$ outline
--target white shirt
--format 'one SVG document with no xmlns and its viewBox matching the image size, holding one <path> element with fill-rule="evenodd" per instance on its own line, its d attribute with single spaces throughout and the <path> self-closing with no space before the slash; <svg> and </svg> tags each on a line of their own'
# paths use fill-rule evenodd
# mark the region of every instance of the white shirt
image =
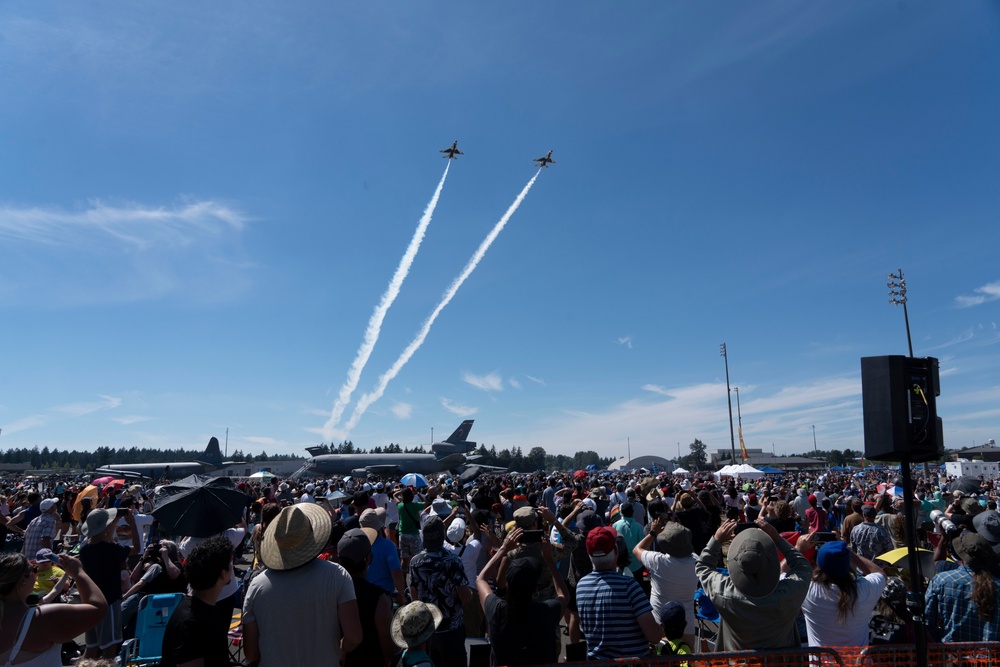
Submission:
<svg viewBox="0 0 1000 667">
<path fill-rule="evenodd" d="M 444 543 L 444 548 L 460 558 L 462 562 L 470 586 L 474 586 L 478 573 L 477 562 L 483 546 L 481 542 L 470 535 L 464 545 L 464 552 L 462 544 L 452 544 L 446 540 Z"/>
<path fill-rule="evenodd" d="M 141 548 L 146 543 L 147 530 L 152 524 L 154 519 L 150 514 L 132 514 L 139 534 L 139 544 Z M 116 528 L 116 538 L 119 545 L 131 547 L 133 543 L 133 537 L 131 531 L 127 527 L 127 523 L 124 517 L 118 521 Z"/>
<path fill-rule="evenodd" d="M 651 594 L 650 601 L 656 623 L 660 623 L 660 612 L 663 604 L 671 600 L 679 602 L 684 608 L 687 622 L 685 634 L 694 634 L 695 622 L 693 599 L 695 591 L 699 585 L 695 570 L 696 554 L 681 558 L 674 557 L 664 553 L 648 550 L 643 552 L 642 564 L 649 570 L 651 585 Z"/>
<path fill-rule="evenodd" d="M 809 646 L 867 646 L 869 642 L 869 624 L 871 613 L 879 599 L 886 585 L 886 576 L 880 572 L 857 578 L 857 598 L 854 608 L 843 621 L 838 616 L 839 588 L 835 585 L 827 586 L 811 581 L 802 609 L 807 628 Z"/>
</svg>

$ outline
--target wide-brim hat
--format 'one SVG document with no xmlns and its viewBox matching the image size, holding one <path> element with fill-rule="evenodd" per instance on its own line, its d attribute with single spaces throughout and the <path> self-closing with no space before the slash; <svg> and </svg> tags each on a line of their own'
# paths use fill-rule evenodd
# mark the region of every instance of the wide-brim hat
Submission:
<svg viewBox="0 0 1000 667">
<path fill-rule="evenodd" d="M 977 532 L 966 531 L 953 540 L 952 544 L 955 552 L 964 563 L 975 571 L 996 568 L 1000 563 L 1000 559 L 994 551 L 991 545 L 982 537 Z"/>
<path fill-rule="evenodd" d="M 100 508 L 92 511 L 88 514 L 85 522 L 80 531 L 82 536 L 86 538 L 90 538 L 101 533 L 117 520 L 118 509 L 106 509 Z"/>
<path fill-rule="evenodd" d="M 728 561 L 730 576 L 737 589 L 746 596 L 753 598 L 765 597 L 775 590 L 780 576 L 780 566 L 774 541 L 760 528 L 748 528 L 737 535 L 730 545 Z"/>
<path fill-rule="evenodd" d="M 284 508 L 266 529 L 261 545 L 261 559 L 268 568 L 276 570 L 289 570 L 300 566 L 317 557 L 325 547 L 331 532 L 332 524 L 329 514 L 319 504 L 295 504 Z"/>
<path fill-rule="evenodd" d="M 393 618 L 390 629 L 392 639 L 395 644 L 401 648 L 408 648 L 420 645 L 429 639 L 443 620 L 443 614 L 436 605 L 419 601 L 415 601 L 400 608 Z"/>
<path fill-rule="evenodd" d="M 973 517 L 973 524 L 977 533 L 989 543 L 995 552 L 1000 553 L 1000 513 L 995 510 L 987 510 L 978 514 Z"/>
<path fill-rule="evenodd" d="M 670 521 L 656 537 L 657 550 L 676 558 L 683 558 L 691 556 L 693 552 L 692 535 L 691 531 L 678 522 Z"/>
</svg>

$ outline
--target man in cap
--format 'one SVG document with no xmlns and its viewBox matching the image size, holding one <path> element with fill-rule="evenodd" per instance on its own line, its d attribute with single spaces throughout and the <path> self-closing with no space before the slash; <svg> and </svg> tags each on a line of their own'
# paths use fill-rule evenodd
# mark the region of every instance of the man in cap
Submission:
<svg viewBox="0 0 1000 667">
<path fill-rule="evenodd" d="M 651 590 L 650 600 L 655 621 L 662 625 L 662 619 L 658 613 L 669 600 L 680 601 L 685 613 L 686 625 L 683 634 L 683 641 L 694 646 L 695 616 L 693 600 L 698 584 L 695 572 L 696 557 L 693 551 L 691 531 L 678 522 L 667 522 L 665 515 L 661 515 L 652 522 L 649 533 L 633 549 L 634 558 L 649 571 Z"/>
<path fill-rule="evenodd" d="M 304 667 L 340 664 L 341 655 L 357 647 L 361 639 L 361 625 L 354 587 L 350 575 L 341 565 L 316 558 L 326 547 L 332 528 L 330 514 L 314 503 L 286 506 L 268 527 L 261 542 L 261 558 L 267 569 L 254 577 L 246 592 L 243 605 L 244 643 L 246 659 L 252 664 L 258 660 L 260 667 L 292 665 Z"/>
<path fill-rule="evenodd" d="M 863 522 L 854 527 L 850 535 L 852 551 L 869 560 L 874 560 L 880 555 L 892 550 L 894 546 L 888 531 L 882 526 L 876 523 L 876 510 L 874 506 L 865 504 L 862 508 Z"/>
<path fill-rule="evenodd" d="M 57 531 L 57 521 L 56 516 L 58 500 L 54 498 L 44 499 L 39 504 L 40 514 L 29 522 L 24 532 L 24 538 L 23 551 L 29 559 L 34 556 L 39 549 L 52 549 L 52 543 Z"/>
<path fill-rule="evenodd" d="M 662 629 L 653 617 L 652 608 L 641 587 L 633 577 L 616 573 L 617 551 L 615 529 L 602 525 L 589 531 L 586 540 L 586 548 L 593 565 L 593 571 L 579 580 L 576 589 L 576 603 L 581 629 L 586 641 L 588 659 L 595 660 L 630 657 L 643 657 L 649 654 L 649 645 L 658 643 L 663 637 Z"/>
<path fill-rule="evenodd" d="M 314 490 L 315 492 L 315 484 L 309 483 L 305 485 L 303 493 L 296 499 L 296 503 L 314 503 L 315 501 Z"/>
<path fill-rule="evenodd" d="M 797 548 L 791 546 L 764 518 L 757 518 L 756 527 L 748 527 L 735 536 L 736 520 L 728 520 L 719 527 L 702 552 L 696 564 L 696 573 L 710 600 L 714 603 L 722 617 L 717 646 L 722 651 L 792 648 L 801 646 L 795 622 L 807 593 L 812 575 L 812 565 L 797 549 L 807 550 L 813 545 L 809 536 L 801 538 Z M 729 575 L 716 571 L 722 562 L 722 544 L 730 540 L 728 561 Z M 780 579 L 779 552 L 783 555 L 788 567 L 787 577 Z"/>
<path fill-rule="evenodd" d="M 446 530 L 443 520 L 435 513 L 431 513 L 426 520 L 420 533 L 424 549 L 410 560 L 409 587 L 411 599 L 435 605 L 443 615 L 443 619 L 432 636 L 430 644 L 430 654 L 436 667 L 467 667 L 467 658 L 465 648 L 464 607 L 472 598 L 472 592 L 461 559 L 444 548 Z"/>
</svg>

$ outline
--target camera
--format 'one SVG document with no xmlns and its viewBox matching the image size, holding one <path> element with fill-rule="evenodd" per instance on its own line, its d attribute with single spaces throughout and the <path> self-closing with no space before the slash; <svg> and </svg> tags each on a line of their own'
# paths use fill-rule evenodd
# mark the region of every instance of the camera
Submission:
<svg viewBox="0 0 1000 667">
<path fill-rule="evenodd" d="M 929 516 L 930 520 L 938 527 L 941 532 L 949 537 L 954 537 L 961 533 L 962 529 L 946 516 L 944 512 L 940 510 L 933 510 Z"/>
</svg>

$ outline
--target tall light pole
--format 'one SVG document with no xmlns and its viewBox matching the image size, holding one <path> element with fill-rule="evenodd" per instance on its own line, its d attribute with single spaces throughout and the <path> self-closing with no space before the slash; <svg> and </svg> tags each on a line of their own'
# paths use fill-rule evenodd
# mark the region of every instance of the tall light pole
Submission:
<svg viewBox="0 0 1000 667">
<path fill-rule="evenodd" d="M 735 440 L 732 416 L 732 405 L 730 383 L 728 368 L 727 344 L 723 342 L 720 346 L 720 354 L 724 359 L 725 363 L 727 390 L 727 397 L 729 416 L 729 421 L 731 440 L 731 462 L 735 465 Z"/>
<path fill-rule="evenodd" d="M 814 442 L 814 456 L 818 455 L 818 450 L 816 438 L 816 432 L 815 425 L 812 425 L 812 430 Z"/>
<path fill-rule="evenodd" d="M 434 442 L 434 428 L 432 425 L 431 430 L 431 443 L 433 446 Z"/>
<path fill-rule="evenodd" d="M 906 291 L 906 283 L 901 267 L 896 274 L 887 274 L 887 286 L 889 290 L 890 303 L 897 306 L 902 305 L 903 309 L 908 344 L 909 356 L 913 358 L 913 350 L 908 317 Z"/>
<path fill-rule="evenodd" d="M 739 390 L 738 386 L 733 388 L 736 394 L 737 402 L 737 413 L 738 421 L 737 419 L 738 429 L 739 433 L 741 442 L 741 460 L 747 460 L 743 458 L 744 454 L 745 446 L 742 433 L 741 411 L 740 406 Z M 735 464 L 735 460 L 733 463 Z"/>
</svg>

